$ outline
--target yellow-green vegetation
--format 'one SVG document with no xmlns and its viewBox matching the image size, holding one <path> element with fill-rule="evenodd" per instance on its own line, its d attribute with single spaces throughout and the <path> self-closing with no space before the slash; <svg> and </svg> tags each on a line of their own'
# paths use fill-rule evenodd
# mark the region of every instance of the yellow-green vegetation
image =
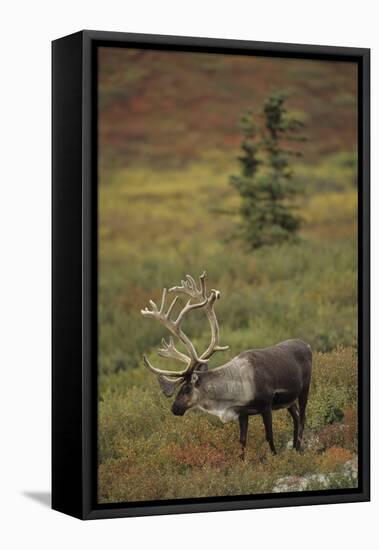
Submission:
<svg viewBox="0 0 379 550">
<path fill-rule="evenodd" d="M 238 197 L 228 183 L 228 177 L 236 168 L 232 156 L 213 154 L 179 168 L 170 168 L 136 165 L 118 168 L 103 174 L 100 189 L 99 262 L 99 502 L 113 502 L 262 493 L 271 492 L 282 477 L 325 473 L 328 488 L 356 486 L 356 479 L 344 469 L 345 463 L 355 458 L 357 450 L 357 268 L 356 217 L 357 199 L 354 156 L 349 154 L 327 156 L 313 164 L 296 165 L 295 174 L 305 191 L 296 204 L 303 223 L 299 241 L 247 252 L 242 243 L 228 239 L 235 222 L 234 218 L 217 214 L 217 210 L 238 206 Z M 177 284 L 187 272 L 196 277 L 204 270 L 208 272 L 209 287 L 221 290 L 222 295 L 217 307 L 222 343 L 230 345 L 230 351 L 212 357 L 210 368 L 247 349 L 271 345 L 288 338 L 301 338 L 310 343 L 314 351 L 314 372 L 309 400 L 303 455 L 287 447 L 292 438 L 292 423 L 286 411 L 274 412 L 274 433 L 279 455 L 271 456 L 264 438 L 264 429 L 260 417 L 250 417 L 246 462 L 239 460 L 238 425 L 234 423 L 224 425 L 216 418 L 192 410 L 179 419 L 170 412 L 171 400 L 163 396 L 154 377 L 142 364 L 142 354 L 146 352 L 155 365 L 167 368 L 168 362 L 154 353 L 166 331 L 156 323 L 141 316 L 140 311 L 152 299 L 159 302 L 162 288 Z M 205 319 L 195 313 L 185 327 L 199 351 L 209 343 L 209 329 Z M 326 488 L 314 479 L 312 489 Z"/>
</svg>

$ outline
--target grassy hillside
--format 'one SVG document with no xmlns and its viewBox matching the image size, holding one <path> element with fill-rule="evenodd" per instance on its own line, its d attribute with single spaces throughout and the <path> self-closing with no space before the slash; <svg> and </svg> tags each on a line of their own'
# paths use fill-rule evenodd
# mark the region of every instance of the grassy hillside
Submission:
<svg viewBox="0 0 379 550">
<path fill-rule="evenodd" d="M 354 63 L 320 62 L 316 60 L 287 59 L 173 52 L 166 52 L 100 48 L 99 62 L 100 165 L 104 172 L 118 166 L 130 165 L 137 162 L 157 166 L 180 166 L 220 152 L 232 155 L 240 140 L 238 121 L 241 113 L 247 109 L 260 110 L 264 98 L 274 89 L 286 89 L 290 95 L 288 107 L 305 121 L 309 140 L 305 147 L 305 155 L 308 161 L 319 161 L 323 156 L 356 149 L 357 109 L 357 69 Z"/>
<path fill-rule="evenodd" d="M 310 477 L 308 488 L 355 487 L 356 477 L 345 466 L 357 456 L 357 290 L 355 126 L 355 93 L 354 66 L 345 64 L 266 59 L 221 58 L 192 55 L 168 60 L 162 52 L 117 51 L 114 56 L 104 49 L 100 59 L 100 112 L 99 271 L 99 501 L 110 502 L 272 492 L 283 477 L 322 474 L 325 478 Z M 165 332 L 157 323 L 142 317 L 140 311 L 152 299 L 159 302 L 162 288 L 177 284 L 187 272 L 197 277 L 206 269 L 210 286 L 223 292 L 217 308 L 222 344 L 228 344 L 231 350 L 211 358 L 211 368 L 246 349 L 270 345 L 287 338 L 301 338 L 310 343 L 314 351 L 314 371 L 308 409 L 304 451 L 301 456 L 287 447 L 293 435 L 287 411 L 274 412 L 274 434 L 279 453 L 272 458 L 265 443 L 263 425 L 259 417 L 250 419 L 246 462 L 239 461 L 238 424 L 223 425 L 217 418 L 193 411 L 178 419 L 170 413 L 171 399 L 164 398 L 153 375 L 141 365 L 142 354 L 146 352 L 154 365 L 167 368 L 170 364 L 155 353 Z M 291 108 L 303 112 L 309 137 L 303 158 L 295 168 L 295 177 L 305 190 L 297 202 L 303 221 L 299 242 L 247 253 L 241 243 L 227 239 L 237 219 L 215 213 L 220 208 L 238 206 L 238 199 L 227 180 L 236 171 L 239 137 L 236 121 L 244 108 L 257 106 L 266 91 L 284 83 L 293 92 Z M 209 327 L 201 314 L 194 314 L 185 327 L 199 351 L 209 343 Z"/>
</svg>

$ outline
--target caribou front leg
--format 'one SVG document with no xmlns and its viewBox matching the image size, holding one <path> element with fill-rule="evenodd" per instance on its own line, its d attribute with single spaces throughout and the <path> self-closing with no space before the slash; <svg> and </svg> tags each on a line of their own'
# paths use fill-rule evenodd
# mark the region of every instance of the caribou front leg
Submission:
<svg viewBox="0 0 379 550">
<path fill-rule="evenodd" d="M 245 450 L 247 438 L 248 424 L 248 415 L 246 414 L 241 413 L 239 416 L 240 435 L 241 453 L 240 457 L 242 461 L 243 460 L 245 459 Z"/>
<path fill-rule="evenodd" d="M 267 409 L 262 413 L 262 416 L 265 428 L 266 435 L 266 439 L 269 444 L 272 454 L 277 455 L 276 450 L 273 438 L 272 421 L 272 411 L 271 407 Z"/>
<path fill-rule="evenodd" d="M 288 409 L 288 413 L 289 412 L 293 420 L 294 427 L 293 444 L 293 448 L 299 451 L 300 444 L 299 437 L 299 429 L 300 425 L 299 418 L 299 412 L 296 404 L 292 404 Z"/>
</svg>

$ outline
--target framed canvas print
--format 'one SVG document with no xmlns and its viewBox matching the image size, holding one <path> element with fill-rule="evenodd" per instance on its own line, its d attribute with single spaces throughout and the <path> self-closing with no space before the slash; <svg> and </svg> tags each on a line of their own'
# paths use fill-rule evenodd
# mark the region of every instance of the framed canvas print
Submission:
<svg viewBox="0 0 379 550">
<path fill-rule="evenodd" d="M 53 41 L 53 399 L 52 508 L 82 519 L 364 501 L 369 498 L 369 49 L 84 31 Z"/>
</svg>

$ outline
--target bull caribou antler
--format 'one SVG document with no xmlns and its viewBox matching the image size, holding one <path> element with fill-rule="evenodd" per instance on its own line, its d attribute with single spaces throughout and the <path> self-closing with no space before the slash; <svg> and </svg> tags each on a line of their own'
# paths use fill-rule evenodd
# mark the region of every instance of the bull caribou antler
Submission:
<svg viewBox="0 0 379 550">
<path fill-rule="evenodd" d="M 147 357 L 143 357 L 146 366 L 157 375 L 163 391 L 168 395 L 172 395 L 174 386 L 181 382 L 185 376 L 190 374 L 195 370 L 206 364 L 214 352 L 227 350 L 228 346 L 219 346 L 219 328 L 214 308 L 215 301 L 220 298 L 220 292 L 212 289 L 209 297 L 206 295 L 205 273 L 200 276 L 200 288 L 198 288 L 192 276 L 186 274 L 186 279 L 181 281 L 182 285 L 170 288 L 168 292 L 186 294 L 189 299 L 178 315 L 176 320 L 171 319 L 171 315 L 179 297 L 175 297 L 166 311 L 167 301 L 167 289 L 164 289 L 160 308 L 151 300 L 149 301 L 151 309 L 146 308 L 141 311 L 142 315 L 159 321 L 176 337 L 182 342 L 188 351 L 188 355 L 176 349 L 172 335 L 167 343 L 163 337 L 161 347 L 158 351 L 160 356 L 177 360 L 186 364 L 186 369 L 179 371 L 173 371 L 163 370 L 153 367 Z M 191 341 L 181 328 L 181 322 L 191 310 L 204 308 L 211 327 L 211 341 L 207 349 L 199 357 Z M 191 300 L 196 300 L 193 304 Z"/>
<path fill-rule="evenodd" d="M 182 293 L 186 294 L 200 301 L 206 299 L 207 301 L 205 305 L 205 311 L 211 326 L 211 341 L 209 346 L 206 351 L 202 354 L 201 359 L 207 360 L 217 351 L 224 351 L 230 348 L 227 346 L 219 346 L 219 327 L 216 315 L 214 309 L 214 305 L 216 300 L 220 299 L 221 294 L 219 290 L 212 289 L 209 299 L 206 295 L 206 284 L 205 282 L 206 274 L 205 270 L 200 277 L 200 289 L 198 288 L 194 279 L 190 275 L 186 275 L 186 280 L 181 281 L 181 286 L 176 286 L 169 289 L 169 292 Z"/>
</svg>

